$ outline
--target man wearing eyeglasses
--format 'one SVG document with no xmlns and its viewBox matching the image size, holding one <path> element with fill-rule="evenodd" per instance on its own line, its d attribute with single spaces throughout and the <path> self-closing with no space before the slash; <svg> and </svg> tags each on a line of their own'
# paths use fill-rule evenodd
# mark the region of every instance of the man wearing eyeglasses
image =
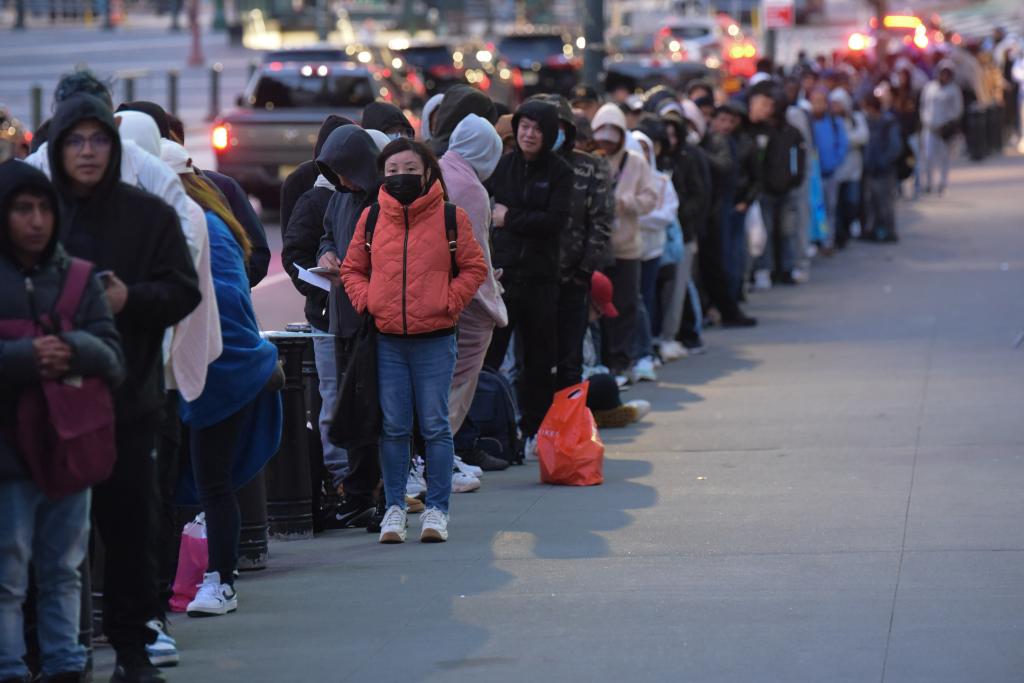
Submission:
<svg viewBox="0 0 1024 683">
<path fill-rule="evenodd" d="M 174 210 L 158 197 L 121 182 L 121 143 L 112 111 L 100 98 L 78 93 L 61 103 L 50 124 L 47 154 L 61 208 L 60 240 L 71 255 L 95 262 L 121 337 L 128 377 L 115 394 L 117 460 L 112 477 L 94 488 L 93 515 L 105 547 L 104 630 L 118 656 L 113 681 L 152 683 L 166 680 L 149 662 L 145 647 L 155 636 L 145 623 L 159 612 L 156 551 L 158 502 L 156 460 L 157 434 L 165 398 L 162 380 L 162 342 L 165 330 L 185 318 L 200 302 L 197 275 Z"/>
</svg>

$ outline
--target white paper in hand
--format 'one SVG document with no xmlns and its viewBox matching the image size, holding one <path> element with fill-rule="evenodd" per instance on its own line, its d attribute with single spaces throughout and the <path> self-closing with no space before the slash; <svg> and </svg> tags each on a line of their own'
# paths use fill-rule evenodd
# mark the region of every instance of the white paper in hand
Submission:
<svg viewBox="0 0 1024 683">
<path fill-rule="evenodd" d="M 330 291 L 332 286 L 330 280 L 320 275 L 312 273 L 295 263 L 293 263 L 297 270 L 299 279 L 308 283 L 325 291 Z"/>
</svg>

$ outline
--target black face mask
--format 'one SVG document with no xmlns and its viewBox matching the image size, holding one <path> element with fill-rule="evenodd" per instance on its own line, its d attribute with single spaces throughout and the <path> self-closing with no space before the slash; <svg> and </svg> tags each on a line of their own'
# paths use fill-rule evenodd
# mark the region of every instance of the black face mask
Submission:
<svg viewBox="0 0 1024 683">
<path fill-rule="evenodd" d="M 384 177 L 384 185 L 390 195 L 402 204 L 407 206 L 417 199 L 422 193 L 423 189 L 423 179 L 421 175 L 417 174 L 397 174 Z"/>
</svg>

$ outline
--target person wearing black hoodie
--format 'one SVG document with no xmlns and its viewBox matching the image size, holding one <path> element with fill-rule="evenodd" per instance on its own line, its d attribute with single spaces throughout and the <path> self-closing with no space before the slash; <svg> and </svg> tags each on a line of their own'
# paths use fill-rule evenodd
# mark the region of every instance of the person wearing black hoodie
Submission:
<svg viewBox="0 0 1024 683">
<path fill-rule="evenodd" d="M 315 331 L 321 334 L 312 338 L 322 404 L 319 419 L 324 464 L 332 478 L 333 486 L 337 489 L 342 483 L 347 470 L 347 455 L 344 450 L 332 444 L 327 437 L 337 395 L 338 371 L 336 364 L 334 337 L 329 335 L 328 292 L 299 279 L 297 265 L 308 270 L 316 266 L 320 241 L 324 233 L 324 218 L 329 204 L 337 189 L 322 175 L 318 175 L 311 188 L 301 195 L 295 204 L 287 223 L 282 223 L 282 245 L 281 260 L 296 289 L 305 296 L 305 317 Z M 316 150 L 318 156 L 322 147 L 321 143 Z"/>
<path fill-rule="evenodd" d="M 105 292 L 122 339 L 128 377 L 114 394 L 118 458 L 111 478 L 94 488 L 94 518 L 105 547 L 103 628 L 118 656 L 113 683 L 164 681 L 162 674 L 150 664 L 144 647 L 157 635 L 145 623 L 162 612 L 158 600 L 156 547 L 158 498 L 155 453 L 164 399 L 162 345 L 165 330 L 186 317 L 201 301 L 197 275 L 174 211 L 158 198 L 120 181 L 121 144 L 112 112 L 101 100 L 81 93 L 65 100 L 55 112 L 49 131 L 48 152 L 53 181 L 61 206 L 61 240 L 69 254 L 93 262 L 105 275 Z"/>
<path fill-rule="evenodd" d="M 448 89 L 437 111 L 436 123 L 429 142 L 438 158 L 447 151 L 449 139 L 456 126 L 470 114 L 475 114 L 484 118 L 494 125 L 498 118 L 494 102 L 482 92 L 468 85 L 462 84 L 457 84 Z"/>
<path fill-rule="evenodd" d="M 415 130 L 400 108 L 393 104 L 376 100 L 364 108 L 361 120 L 361 128 L 368 130 L 377 130 L 387 135 L 392 139 L 399 137 L 415 138 Z"/>
<path fill-rule="evenodd" d="M 27 681 L 29 672 L 24 663 L 23 610 L 32 566 L 38 590 L 35 613 L 26 616 L 37 621 L 44 681 L 80 681 L 88 655 L 78 639 L 81 602 L 80 566 L 88 552 L 90 494 L 88 489 L 50 500 L 31 477 L 14 437 L 20 396 L 45 380 L 67 376 L 100 377 L 113 387 L 123 380 L 124 366 L 118 333 L 98 279 L 90 272 L 68 332 L 29 336 L 10 329 L 0 334 L 0 587 L 0 681 Z M 41 319 L 54 309 L 72 265 L 58 241 L 59 206 L 55 190 L 44 174 L 24 163 L 10 160 L 0 165 L 0 290 L 6 294 L 0 301 L 0 325 Z"/>
<path fill-rule="evenodd" d="M 323 231 L 318 252 L 318 265 L 340 272 L 341 257 L 346 254 L 360 216 L 364 209 L 376 201 L 382 180 L 376 163 L 379 151 L 369 134 L 360 127 L 352 125 L 337 128 L 329 135 L 316 159 L 316 169 L 336 188 L 324 214 Z M 344 495 L 335 520 L 338 526 L 365 526 L 374 508 L 374 492 L 380 480 L 380 470 L 377 445 L 347 452 L 347 467 L 342 480 Z M 339 387 L 352 350 L 352 345 L 361 323 L 361 318 L 354 309 L 341 282 L 335 276 L 328 307 L 329 331 L 333 336 Z"/>
<path fill-rule="evenodd" d="M 523 433 L 527 437 L 526 454 L 529 458 L 535 453 L 536 433 L 552 401 L 556 377 L 557 353 L 556 330 L 561 269 L 560 258 L 561 235 L 570 226 L 575 177 L 572 167 L 553 150 L 560 130 L 557 108 L 548 102 L 528 101 L 519 107 L 512 121 L 517 147 L 502 158 L 487 185 L 496 202 L 493 214 L 493 261 L 495 268 L 503 269 L 504 300 L 508 311 L 508 327 L 496 329 L 487 355 L 486 366 L 496 368 L 502 365 L 513 331 L 518 329 L 525 369 L 520 378 L 519 389 Z"/>
<path fill-rule="evenodd" d="M 349 125 L 355 123 L 351 119 L 341 116 L 330 114 L 325 119 L 320 128 L 314 149 L 312 158 L 302 163 L 284 179 L 281 189 L 280 212 L 280 224 L 283 232 L 289 224 L 290 216 L 299 198 L 306 192 L 313 187 L 319 173 L 316 166 L 316 159 L 328 137 L 335 129 L 343 125 Z"/>
<path fill-rule="evenodd" d="M 553 151 L 573 168 L 574 178 L 571 219 L 561 235 L 558 316 L 558 337 L 556 390 L 581 383 L 583 374 L 583 343 L 589 320 L 589 296 L 591 276 L 602 267 L 614 219 L 614 194 L 612 190 L 610 168 L 603 158 L 575 149 L 577 131 L 576 120 L 568 101 L 560 95 L 538 95 L 530 98 L 554 104 L 558 113 L 560 129 Z"/>
</svg>

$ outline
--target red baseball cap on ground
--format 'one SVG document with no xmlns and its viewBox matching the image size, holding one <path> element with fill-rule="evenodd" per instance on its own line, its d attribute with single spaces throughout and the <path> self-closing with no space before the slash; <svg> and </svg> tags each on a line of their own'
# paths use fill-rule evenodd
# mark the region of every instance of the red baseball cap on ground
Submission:
<svg viewBox="0 0 1024 683">
<path fill-rule="evenodd" d="M 613 303 L 613 285 L 611 281 L 607 276 L 600 272 L 594 272 L 592 276 L 590 292 L 593 305 L 600 311 L 603 316 L 611 318 L 617 317 L 619 313 Z"/>
</svg>

